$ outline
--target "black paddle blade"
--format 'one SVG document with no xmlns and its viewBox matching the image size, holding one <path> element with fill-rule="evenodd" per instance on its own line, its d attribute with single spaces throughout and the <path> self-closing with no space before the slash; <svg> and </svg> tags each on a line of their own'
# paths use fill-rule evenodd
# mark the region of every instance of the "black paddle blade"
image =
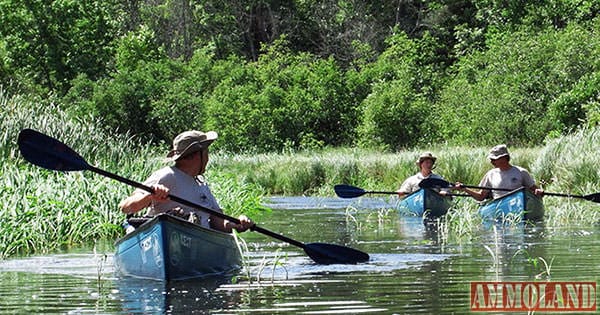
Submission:
<svg viewBox="0 0 600 315">
<path fill-rule="evenodd" d="M 359 197 L 365 194 L 366 193 L 363 189 L 356 187 L 348 185 L 342 184 L 338 185 L 335 185 L 334 188 L 336 194 L 341 198 L 354 198 Z"/>
<path fill-rule="evenodd" d="M 593 193 L 595 194 L 591 194 L 583 196 L 584 198 L 585 199 L 593 202 L 600 203 L 600 193 Z"/>
<path fill-rule="evenodd" d="M 424 188 L 450 188 L 454 186 L 448 182 L 442 179 L 436 178 L 427 178 L 423 180 L 419 183 L 419 187 Z"/>
<path fill-rule="evenodd" d="M 50 170 L 65 171 L 79 171 L 89 169 L 89 164 L 77 153 L 69 147 L 56 139 L 31 129 L 24 129 L 19 132 L 17 144 L 22 155 L 27 161 L 33 164 Z"/>
<path fill-rule="evenodd" d="M 370 258 L 368 254 L 358 250 L 343 246 L 333 244 L 321 243 L 310 243 L 305 245 L 304 249 L 307 255 L 318 264 L 354 264 L 363 262 L 367 262 Z"/>
</svg>

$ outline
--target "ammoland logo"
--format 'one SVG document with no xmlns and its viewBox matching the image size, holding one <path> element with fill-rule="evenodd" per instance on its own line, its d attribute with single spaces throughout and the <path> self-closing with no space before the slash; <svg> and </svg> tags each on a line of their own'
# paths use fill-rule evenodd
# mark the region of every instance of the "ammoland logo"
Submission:
<svg viewBox="0 0 600 315">
<path fill-rule="evenodd" d="M 517 311 L 571 312 L 595 312 L 597 308 L 596 303 L 596 282 L 471 282 L 470 297 L 470 310 L 476 312 Z"/>
</svg>

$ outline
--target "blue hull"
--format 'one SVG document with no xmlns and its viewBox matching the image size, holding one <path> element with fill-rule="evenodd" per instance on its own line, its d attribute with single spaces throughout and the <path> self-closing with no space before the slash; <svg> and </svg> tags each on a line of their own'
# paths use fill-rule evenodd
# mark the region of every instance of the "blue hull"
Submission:
<svg viewBox="0 0 600 315">
<path fill-rule="evenodd" d="M 530 192 L 529 190 L 522 188 L 509 193 L 497 199 L 491 200 L 479 208 L 479 213 L 484 220 L 503 220 L 510 217 L 518 217 L 524 220 L 533 221 L 539 221 L 543 219 L 544 213 L 544 207 L 541 199 Z"/>
<path fill-rule="evenodd" d="M 408 195 L 400 201 L 399 208 L 400 214 L 405 213 L 417 216 L 422 216 L 425 214 L 430 217 L 439 217 L 445 215 L 450 207 L 452 206 L 451 198 L 441 196 L 435 191 L 428 189 L 419 189 L 419 190 Z"/>
<path fill-rule="evenodd" d="M 114 261 L 116 270 L 120 275 L 168 281 L 202 277 L 213 275 L 232 273 L 241 268 L 241 255 L 233 235 L 207 229 L 179 218 L 168 215 L 159 215 L 117 241 Z"/>
</svg>

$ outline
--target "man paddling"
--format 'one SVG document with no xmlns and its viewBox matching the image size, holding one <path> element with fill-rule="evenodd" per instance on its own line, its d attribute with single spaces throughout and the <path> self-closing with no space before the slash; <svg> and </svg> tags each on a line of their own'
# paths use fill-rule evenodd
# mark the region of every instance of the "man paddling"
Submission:
<svg viewBox="0 0 600 315">
<path fill-rule="evenodd" d="M 522 187 L 526 187 L 539 197 L 543 196 L 544 191 L 537 186 L 534 179 L 526 169 L 519 166 L 515 166 L 510 163 L 510 156 L 506 144 L 501 144 L 492 148 L 488 156 L 494 168 L 488 171 L 481 180 L 479 186 L 484 187 L 515 190 Z M 507 193 L 506 191 L 485 189 L 475 190 L 465 187 L 459 181 L 455 185 L 456 189 L 463 191 L 467 193 L 477 200 L 481 201 L 487 198 L 498 198 Z"/>
<path fill-rule="evenodd" d="M 178 215 L 187 217 L 202 226 L 226 232 L 231 232 L 233 228 L 239 232 L 245 231 L 255 224 L 244 215 L 239 216 L 240 225 L 183 205 L 168 199 L 169 193 L 213 210 L 223 212 L 210 190 L 203 176 L 209 159 L 208 147 L 218 137 L 215 131 L 203 132 L 192 130 L 181 133 L 174 138 L 172 150 L 167 155 L 168 161 L 174 161 L 175 165 L 162 168 L 155 172 L 143 183 L 153 188 L 154 192 L 151 194 L 144 190 L 138 188 L 128 197 L 122 201 L 119 206 L 124 213 L 129 214 L 135 213 L 145 208 L 149 208 L 146 215 L 151 217 L 161 213 L 172 212 Z"/>
<path fill-rule="evenodd" d="M 428 178 L 443 179 L 443 177 L 437 174 L 433 173 L 434 165 L 437 158 L 430 152 L 425 152 L 420 155 L 415 164 L 419 167 L 419 172 L 405 180 L 397 191 L 397 194 L 401 197 L 412 193 L 420 189 L 419 184 L 422 180 Z M 449 194 L 449 191 L 446 189 L 442 189 L 439 193 L 444 196 Z"/>
</svg>

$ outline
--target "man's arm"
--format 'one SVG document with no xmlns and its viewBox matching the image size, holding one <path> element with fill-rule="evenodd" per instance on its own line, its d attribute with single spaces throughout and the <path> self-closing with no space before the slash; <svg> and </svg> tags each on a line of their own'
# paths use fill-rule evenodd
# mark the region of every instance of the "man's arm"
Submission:
<svg viewBox="0 0 600 315">
<path fill-rule="evenodd" d="M 128 197 L 120 202 L 119 206 L 122 212 L 128 214 L 135 213 L 149 206 L 153 201 L 158 202 L 163 202 L 168 200 L 169 189 L 162 185 L 158 184 L 152 186 L 154 193 L 149 193 L 145 192 L 136 190 L 133 194 Z"/>
<path fill-rule="evenodd" d="M 210 224 L 211 228 L 228 233 L 231 233 L 234 228 L 239 232 L 243 232 L 255 225 L 249 218 L 244 215 L 239 215 L 240 224 L 235 223 L 228 220 L 223 219 L 219 217 L 211 215 L 210 220 Z"/>
</svg>

